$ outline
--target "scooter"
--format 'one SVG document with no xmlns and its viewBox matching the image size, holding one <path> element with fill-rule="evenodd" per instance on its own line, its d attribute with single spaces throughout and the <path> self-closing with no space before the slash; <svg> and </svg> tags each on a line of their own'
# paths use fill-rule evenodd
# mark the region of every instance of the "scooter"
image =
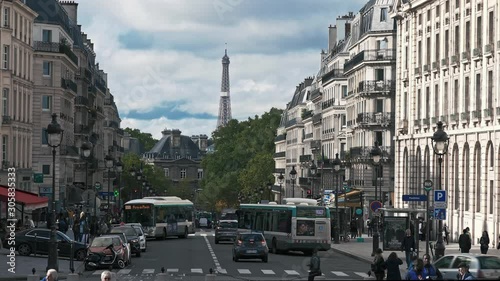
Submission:
<svg viewBox="0 0 500 281">
<path fill-rule="evenodd" d="M 115 250 L 112 244 L 107 247 L 100 253 L 96 253 L 90 252 L 85 259 L 84 263 L 85 267 L 85 270 L 94 270 L 101 267 L 112 266 L 116 266 L 121 269 L 125 268 L 125 263 L 122 259 L 118 258 L 118 254 Z M 111 256 L 106 254 L 105 252 L 108 248 L 111 252 Z"/>
</svg>

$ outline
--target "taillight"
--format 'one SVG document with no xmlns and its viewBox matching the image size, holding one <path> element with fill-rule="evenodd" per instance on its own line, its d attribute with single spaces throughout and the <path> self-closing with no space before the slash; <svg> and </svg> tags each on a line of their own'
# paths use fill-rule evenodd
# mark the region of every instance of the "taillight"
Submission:
<svg viewBox="0 0 500 281">
<path fill-rule="evenodd" d="M 238 246 L 241 246 L 242 244 L 242 240 L 238 240 L 237 243 Z"/>
<path fill-rule="evenodd" d="M 262 244 L 262 246 L 267 246 L 267 244 L 265 240 L 261 242 Z"/>
</svg>

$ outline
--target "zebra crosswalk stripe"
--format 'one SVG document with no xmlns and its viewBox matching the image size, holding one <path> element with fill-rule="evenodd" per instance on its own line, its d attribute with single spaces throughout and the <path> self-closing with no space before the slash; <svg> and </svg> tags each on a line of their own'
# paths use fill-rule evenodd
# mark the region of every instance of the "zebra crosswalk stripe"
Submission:
<svg viewBox="0 0 500 281">
<path fill-rule="evenodd" d="M 276 273 L 272 270 L 261 270 L 263 274 L 267 274 L 265 275 L 269 274 L 272 275 Z"/>
<path fill-rule="evenodd" d="M 191 273 L 198 273 L 203 274 L 203 270 L 200 268 L 192 268 L 191 271 Z"/>
<path fill-rule="evenodd" d="M 361 277 L 365 277 L 363 278 L 368 277 L 369 277 L 368 274 L 367 274 L 363 272 L 354 272 L 355 274 Z"/>
<path fill-rule="evenodd" d="M 179 272 L 179 269 L 177 268 L 169 268 L 165 271 L 168 273 L 175 273 Z"/>
<path fill-rule="evenodd" d="M 238 269 L 238 272 L 241 274 L 251 274 L 250 270 L 246 269 Z"/>
<path fill-rule="evenodd" d="M 219 268 L 218 267 L 217 272 L 223 274 L 227 274 L 227 270 L 225 269 Z"/>
<path fill-rule="evenodd" d="M 122 269 L 118 271 L 117 274 L 122 275 L 126 275 L 130 273 L 132 269 Z"/>
<path fill-rule="evenodd" d="M 156 269 L 144 269 L 142 272 L 142 274 L 154 274 L 155 270 Z"/>
<path fill-rule="evenodd" d="M 336 275 L 339 276 L 347 276 L 349 275 L 343 272 L 337 271 L 331 271 L 331 273 Z"/>
<path fill-rule="evenodd" d="M 285 273 L 289 275 L 300 275 L 297 271 L 293 270 L 285 270 Z"/>
</svg>

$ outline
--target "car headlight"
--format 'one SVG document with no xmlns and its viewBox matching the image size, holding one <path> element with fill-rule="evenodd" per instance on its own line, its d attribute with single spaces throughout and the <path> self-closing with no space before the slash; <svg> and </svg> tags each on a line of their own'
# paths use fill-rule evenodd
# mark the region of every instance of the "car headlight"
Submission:
<svg viewBox="0 0 500 281">
<path fill-rule="evenodd" d="M 133 243 L 137 243 L 139 241 L 136 239 L 130 241 Z"/>
</svg>

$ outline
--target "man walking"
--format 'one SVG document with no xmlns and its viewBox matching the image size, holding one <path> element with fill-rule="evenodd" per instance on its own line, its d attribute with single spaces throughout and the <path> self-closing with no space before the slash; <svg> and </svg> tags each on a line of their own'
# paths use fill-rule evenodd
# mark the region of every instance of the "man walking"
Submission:
<svg viewBox="0 0 500 281">
<path fill-rule="evenodd" d="M 403 240 L 401 246 L 401 250 L 405 252 L 405 256 L 407 265 L 407 269 L 409 269 L 412 264 L 412 260 L 411 260 L 414 249 L 416 249 L 415 245 L 415 241 L 411 233 L 411 229 L 407 229 L 406 231 L 406 235 Z"/>
<path fill-rule="evenodd" d="M 462 234 L 459 237 L 459 241 L 458 241 L 461 252 L 462 253 L 469 253 L 469 252 L 471 248 L 471 239 L 468 233 L 467 234 L 467 229 L 464 229 Z"/>
<path fill-rule="evenodd" d="M 310 269 L 308 279 L 308 281 L 313 281 L 315 278 L 315 276 L 321 276 L 322 274 L 320 267 L 320 259 L 318 255 L 318 251 L 317 248 L 314 248 L 309 265 Z"/>
</svg>

